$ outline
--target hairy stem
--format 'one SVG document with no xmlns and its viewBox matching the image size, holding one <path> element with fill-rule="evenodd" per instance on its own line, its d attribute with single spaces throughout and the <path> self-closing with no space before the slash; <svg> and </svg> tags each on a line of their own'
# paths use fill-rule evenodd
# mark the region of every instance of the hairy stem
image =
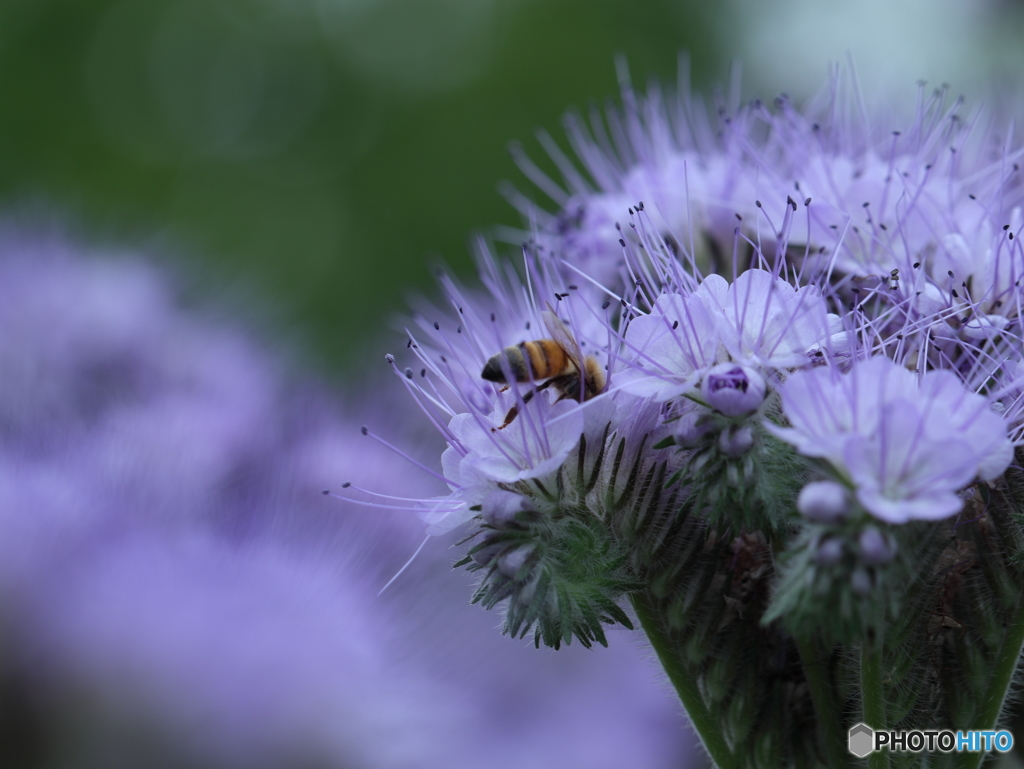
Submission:
<svg viewBox="0 0 1024 769">
<path fill-rule="evenodd" d="M 997 656 L 995 660 L 990 686 L 977 724 L 970 727 L 982 730 L 995 730 L 1007 698 L 1012 680 L 1024 647 L 1024 592 L 1022 592 L 1008 624 Z M 960 760 L 957 764 L 964 769 L 978 769 L 988 754 L 982 752 L 974 753 L 959 753 Z"/>
<path fill-rule="evenodd" d="M 694 728 L 700 737 L 707 752 L 718 769 L 739 769 L 740 763 L 732 753 L 724 739 L 721 726 L 708 712 L 694 678 L 690 675 L 674 650 L 672 641 L 664 631 L 650 596 L 644 592 L 632 595 L 632 603 L 638 618 L 669 679 L 676 691 Z"/>
<path fill-rule="evenodd" d="M 861 689 L 864 722 L 870 727 L 876 730 L 883 730 L 887 728 L 884 689 L 882 679 L 882 651 L 880 645 L 873 639 L 865 639 L 861 645 Z M 888 752 L 876 751 L 869 755 L 868 762 L 869 769 L 887 769 L 890 763 Z"/>
<path fill-rule="evenodd" d="M 830 766 L 840 769 L 849 765 L 850 758 L 842 728 L 840 714 L 836 701 L 828 670 L 828 653 L 819 639 L 798 637 L 796 640 L 805 675 L 812 698 L 820 732 L 822 736 Z"/>
</svg>

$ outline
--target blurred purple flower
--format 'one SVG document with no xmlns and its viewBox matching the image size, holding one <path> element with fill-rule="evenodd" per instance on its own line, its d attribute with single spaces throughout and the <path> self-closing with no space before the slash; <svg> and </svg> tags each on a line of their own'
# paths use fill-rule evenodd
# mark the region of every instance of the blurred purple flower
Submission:
<svg viewBox="0 0 1024 769">
<path fill-rule="evenodd" d="M 437 493 L 437 483 L 362 436 L 316 388 L 289 383 L 275 360 L 238 331 L 180 307 L 173 288 L 159 271 L 135 257 L 84 256 L 62 239 L 0 232 L 0 634 L 6 687 L 33 718 L 39 739 L 30 758 L 48 766 L 137 764 L 160 758 L 161 765 L 398 767 L 562 765 L 670 767 L 694 760 L 670 694 L 658 690 L 655 671 L 627 644 L 596 657 L 577 649 L 551 656 L 518 647 L 494 633 L 490 616 L 437 593 L 464 595 L 465 586 L 437 567 L 448 556 L 433 546 L 380 598 L 376 594 L 419 544 L 422 524 L 406 511 L 340 505 L 318 491 L 340 483 L 339 468 L 362 483 L 412 498 Z M 402 414 L 382 414 L 377 424 L 401 430 Z"/>
</svg>

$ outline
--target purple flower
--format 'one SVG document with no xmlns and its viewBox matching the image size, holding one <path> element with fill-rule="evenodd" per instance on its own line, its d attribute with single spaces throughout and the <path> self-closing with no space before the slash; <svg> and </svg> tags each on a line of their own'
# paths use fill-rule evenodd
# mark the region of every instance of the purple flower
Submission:
<svg viewBox="0 0 1024 769">
<path fill-rule="evenodd" d="M 565 172 L 563 193 L 555 180 L 545 179 L 542 186 L 564 206 L 558 215 L 545 215 L 524 202 L 518 203 L 531 220 L 540 222 L 543 246 L 580 265 L 607 285 L 622 275 L 620 239 L 627 245 L 645 243 L 643 231 L 627 226 L 642 200 L 648 227 L 668 240 L 688 259 L 726 259 L 749 241 L 770 258 L 780 248 L 844 274 L 886 276 L 896 267 L 908 275 L 915 263 L 925 262 L 925 273 L 938 283 L 946 278 L 942 264 L 979 235 L 989 249 L 986 222 L 1001 227 L 1011 220 L 1011 209 L 1021 204 L 1021 189 L 1009 150 L 998 147 L 979 111 L 961 116 L 962 101 L 950 101 L 944 88 L 929 95 L 921 85 L 916 111 L 907 119 L 880 124 L 865 119 L 862 107 L 852 107 L 853 78 L 837 71 L 821 94 L 799 110 L 784 96 L 775 101 L 773 110 L 758 101 L 733 109 L 720 108 L 713 115 L 685 88 L 678 94 L 624 92 L 625 108 L 609 110 L 607 121 L 618 128 L 609 142 L 599 116 L 595 115 L 590 126 L 575 117 L 570 122 L 570 140 L 593 185 L 586 183 L 583 174 Z"/>
<path fill-rule="evenodd" d="M 724 365 L 730 360 L 756 374 L 753 367 L 768 370 L 806 365 L 810 354 L 826 345 L 841 331 L 837 316 L 828 313 L 819 292 L 812 285 L 796 288 L 765 271 L 754 269 L 740 274 L 732 284 L 717 274 L 707 275 L 692 294 L 664 293 L 657 298 L 650 313 L 631 320 L 624 339 L 627 368 L 618 378 L 629 392 L 663 401 L 682 394 L 696 385 L 708 370 L 720 363 Z"/>
<path fill-rule="evenodd" d="M 698 291 L 688 296 L 664 293 L 658 296 L 650 313 L 633 318 L 626 332 L 624 344 L 631 365 L 617 378 L 624 388 L 632 394 L 664 401 L 674 398 L 695 387 L 706 370 L 717 363 L 722 356 L 719 329 L 703 296 Z"/>
<path fill-rule="evenodd" d="M 932 371 L 919 376 L 887 358 L 876 357 L 856 362 L 846 374 L 828 366 L 794 373 L 781 388 L 783 410 L 792 427 L 767 426 L 777 436 L 795 445 L 803 455 L 823 458 L 854 487 L 857 499 L 874 516 L 891 523 L 944 518 L 960 511 L 963 501 L 956 492 L 977 478 L 990 481 L 1003 473 L 1013 457 L 1013 447 L 1008 439 L 1006 422 L 993 411 L 987 399 L 966 389 L 956 376 L 946 371 Z"/>
</svg>

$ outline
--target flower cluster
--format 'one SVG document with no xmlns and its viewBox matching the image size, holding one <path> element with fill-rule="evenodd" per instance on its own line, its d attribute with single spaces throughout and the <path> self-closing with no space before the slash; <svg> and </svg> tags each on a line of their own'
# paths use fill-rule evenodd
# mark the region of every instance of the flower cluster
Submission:
<svg viewBox="0 0 1024 769">
<path fill-rule="evenodd" d="M 464 565 L 481 576 L 474 601 L 505 607 L 505 631 L 558 647 L 571 639 L 605 643 L 601 624 L 640 621 L 663 661 L 676 655 L 695 681 L 700 697 L 673 679 L 693 719 L 718 708 L 719 747 L 702 731 L 712 757 L 759 750 L 769 766 L 781 732 L 754 728 L 770 717 L 751 703 L 795 695 L 763 671 L 799 657 L 797 644 L 813 636 L 846 645 L 935 633 L 919 613 L 887 637 L 882 631 L 945 584 L 944 602 L 966 601 L 968 587 L 949 588 L 949 562 L 973 564 L 994 541 L 985 533 L 960 546 L 965 524 L 1009 523 L 1023 500 L 1010 494 L 1015 446 L 1024 441 L 1024 345 L 1021 333 L 1021 153 L 995 132 L 996 119 L 921 86 L 914 111 L 886 126 L 873 125 L 838 71 L 820 97 L 799 110 L 786 99 L 707 111 L 695 97 L 625 91 L 623 107 L 589 121 L 569 120 L 570 139 L 582 169 L 556 153 L 564 184 L 545 177 L 522 155 L 522 168 L 560 207 L 553 214 L 515 196 L 529 223 L 517 258 L 504 260 L 483 243 L 478 248 L 483 291 L 442 280 L 450 309 L 423 307 L 409 333 L 410 368 L 387 356 L 415 399 L 448 442 L 441 464 L 448 492 L 419 505 L 433 533 L 470 523 Z M 917 684 L 899 689 L 912 709 L 926 696 Z M 986 601 L 1003 589 L 994 575 L 977 596 Z M 1016 544 L 992 557 L 1012 571 Z M 745 664 L 758 685 L 739 684 Z M 1022 540 L 1017 530 L 1000 533 L 1006 544 Z M 764 648 L 761 662 L 750 662 L 751 647 Z M 939 673 L 919 669 L 917 683 Z"/>
<path fill-rule="evenodd" d="M 645 456 L 653 460 L 660 437 L 717 417 L 743 421 L 791 444 L 805 457 L 824 458 L 870 514 L 892 523 L 948 517 L 959 511 L 955 493 L 977 479 L 992 481 L 1010 464 L 1020 408 L 1017 266 L 1021 252 L 1013 227 L 1022 195 L 1013 151 L 993 144 L 976 114 L 964 119 L 941 91 L 921 99 L 908 127 L 876 135 L 847 115 L 842 77 L 836 76 L 822 98 L 800 113 L 783 98 L 771 110 L 759 102 L 718 118 L 718 132 L 695 101 L 668 102 L 656 92 L 643 104 L 630 92 L 624 110 L 607 118 L 616 129 L 613 153 L 579 121 L 571 121 L 571 138 L 593 183 L 567 172 L 563 211 L 551 216 L 529 209 L 539 228 L 528 233 L 521 270 L 480 251 L 486 294 L 469 294 L 446 278 L 445 289 L 456 315 L 425 311 L 409 340 L 421 377 L 407 375 L 410 390 L 449 442 L 442 466 L 453 493 L 433 505 L 428 517 L 437 531 L 472 519 L 489 491 L 517 484 L 543 496 L 585 466 L 579 452 L 597 442 L 634 447 L 646 440 Z M 504 348 L 550 337 L 547 307 L 569 331 L 558 370 L 504 369 L 497 385 L 478 374 Z M 605 373 L 606 383 L 593 398 L 557 385 L 567 371 L 585 377 L 588 358 Z M 660 413 L 652 423 L 635 417 L 653 409 Z"/>
</svg>

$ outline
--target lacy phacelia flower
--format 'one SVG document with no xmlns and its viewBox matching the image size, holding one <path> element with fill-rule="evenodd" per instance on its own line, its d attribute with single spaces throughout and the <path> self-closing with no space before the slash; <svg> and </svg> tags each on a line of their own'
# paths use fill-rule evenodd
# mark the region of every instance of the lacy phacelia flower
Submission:
<svg viewBox="0 0 1024 769">
<path fill-rule="evenodd" d="M 891 523 L 944 518 L 960 511 L 964 501 L 956 492 L 977 478 L 990 481 L 1003 473 L 1014 456 L 1004 420 L 992 410 L 988 399 L 968 391 L 951 372 L 935 371 L 919 376 L 887 358 L 877 357 L 855 363 L 847 374 L 828 367 L 794 373 L 781 388 L 783 410 L 792 428 L 768 427 L 778 436 L 792 443 L 805 455 L 825 459 L 854 485 L 858 501 L 874 516 Z"/>
<path fill-rule="evenodd" d="M 923 91 L 908 121 L 877 126 L 836 76 L 822 98 L 798 111 L 788 100 L 719 107 L 710 117 L 692 97 L 624 92 L 624 106 L 569 130 L 582 171 L 549 142 L 566 190 L 520 156 L 524 170 L 561 208 L 549 214 L 516 197 L 529 225 L 520 251 L 506 261 L 481 248 L 482 292 L 470 294 L 444 280 L 450 310 L 425 309 L 407 342 L 416 364 L 387 360 L 448 444 L 442 462 L 448 493 L 417 503 L 434 533 L 464 524 L 465 567 L 480 576 L 472 601 L 504 611 L 504 632 L 550 645 L 606 643 L 603 625 L 642 623 L 713 759 L 720 766 L 842 765 L 845 721 L 883 719 L 885 713 L 949 713 L 955 723 L 977 717 L 969 702 L 1002 702 L 1012 677 L 997 653 L 1024 624 L 1019 574 L 1024 538 L 1019 521 L 1020 468 L 1010 462 L 1024 438 L 1024 368 L 1018 228 L 1024 193 L 1015 164 L 1020 152 L 981 128 L 981 116 L 960 117 L 961 104 Z M 943 682 L 999 681 L 968 699 Z M 919 655 L 921 639 L 942 648 L 972 648 L 970 656 Z M 548 341 L 552 324 L 569 330 Z M 815 740 L 804 737 L 816 718 Z"/>
</svg>

